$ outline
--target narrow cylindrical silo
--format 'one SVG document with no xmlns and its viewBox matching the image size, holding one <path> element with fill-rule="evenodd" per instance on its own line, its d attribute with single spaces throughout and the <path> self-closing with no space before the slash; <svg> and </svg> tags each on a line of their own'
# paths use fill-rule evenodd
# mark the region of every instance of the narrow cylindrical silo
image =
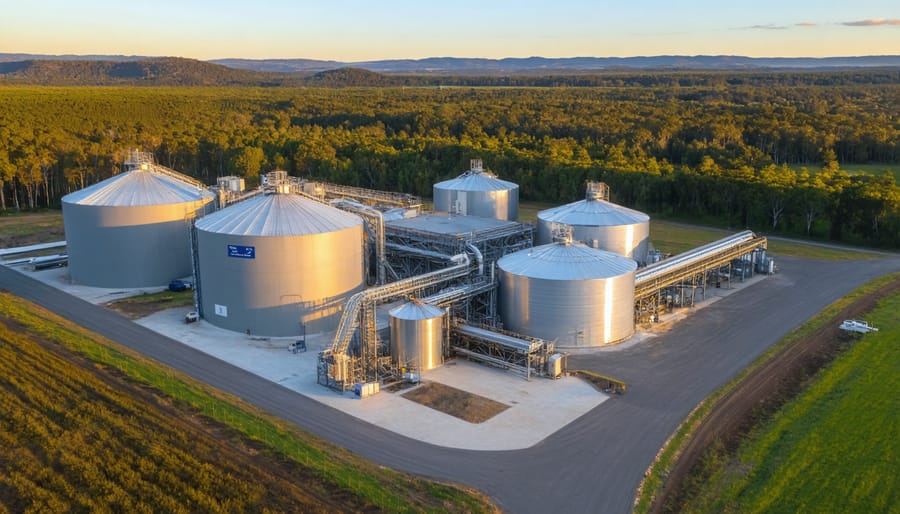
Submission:
<svg viewBox="0 0 900 514">
<path fill-rule="evenodd" d="M 390 310 L 391 354 L 393 362 L 400 367 L 417 371 L 424 371 L 432 369 L 443 363 L 444 328 L 444 310 L 417 300 L 413 300 Z"/>
</svg>

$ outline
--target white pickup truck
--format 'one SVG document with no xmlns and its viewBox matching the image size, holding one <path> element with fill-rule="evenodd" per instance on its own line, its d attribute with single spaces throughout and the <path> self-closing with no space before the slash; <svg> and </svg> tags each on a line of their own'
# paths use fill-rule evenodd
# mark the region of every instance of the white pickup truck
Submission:
<svg viewBox="0 0 900 514">
<path fill-rule="evenodd" d="M 877 332 L 879 329 L 869 325 L 868 322 L 859 320 L 846 320 L 841 323 L 839 328 L 846 331 L 861 333 Z"/>
</svg>

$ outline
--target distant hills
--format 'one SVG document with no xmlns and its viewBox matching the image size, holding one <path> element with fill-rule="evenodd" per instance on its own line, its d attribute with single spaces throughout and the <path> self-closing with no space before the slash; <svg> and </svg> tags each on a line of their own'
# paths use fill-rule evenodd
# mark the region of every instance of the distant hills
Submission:
<svg viewBox="0 0 900 514">
<path fill-rule="evenodd" d="M 50 85 L 132 85 L 141 84 L 163 86 L 205 86 L 242 85 L 264 83 L 267 77 L 257 72 L 234 69 L 206 62 L 180 58 L 165 57 L 161 58 L 146 58 L 121 61 L 105 60 L 75 60 L 33 59 L 21 61 L 0 61 L 0 80 L 7 83 Z"/>
<path fill-rule="evenodd" d="M 585 72 L 624 69 L 732 70 L 773 68 L 790 69 L 849 68 L 872 67 L 900 67 L 900 56 L 880 56 L 805 58 L 756 58 L 737 56 L 650 56 L 646 57 L 603 57 L 546 58 L 541 57 L 492 59 L 439 57 L 411 60 L 386 60 L 342 63 L 334 61 L 320 61 L 308 59 L 251 60 L 247 59 L 218 59 L 209 61 L 233 68 L 269 72 L 298 72 L 321 71 L 342 67 L 353 67 L 381 73 L 442 74 L 499 74 Z"/>
<path fill-rule="evenodd" d="M 829 71 L 844 70 L 848 73 L 865 73 L 866 77 L 843 77 L 852 82 L 897 82 L 900 75 L 900 56 L 876 56 L 820 58 L 752 58 L 736 56 L 669 56 L 614 58 L 587 57 L 554 59 L 540 57 L 497 59 L 433 58 L 414 60 L 392 60 L 352 63 L 303 59 L 280 59 L 264 60 L 224 59 L 205 61 L 173 57 L 113 56 L 60 56 L 0 53 L 0 83 L 46 85 L 141 85 L 164 86 L 316 86 L 331 87 L 354 86 L 494 85 L 499 86 L 589 86 L 623 84 L 620 74 L 631 74 L 634 84 L 649 85 L 647 74 L 656 71 L 683 72 L 708 72 L 718 70 L 766 73 L 777 70 L 810 71 Z"/>
</svg>

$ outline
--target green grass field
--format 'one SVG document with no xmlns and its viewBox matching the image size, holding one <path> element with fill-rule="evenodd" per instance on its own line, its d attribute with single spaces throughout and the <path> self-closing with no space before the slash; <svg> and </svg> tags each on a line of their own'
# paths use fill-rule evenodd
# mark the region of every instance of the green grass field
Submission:
<svg viewBox="0 0 900 514">
<path fill-rule="evenodd" d="M 868 334 L 835 360 L 804 393 L 789 403 L 768 423 L 751 435 L 741 447 L 733 460 L 721 463 L 692 502 L 685 506 L 685 512 L 754 512 L 877 513 L 900 512 L 900 364 L 900 352 L 897 345 L 900 340 L 900 292 L 882 301 L 866 318 L 881 330 L 877 333 Z"/>
<path fill-rule="evenodd" d="M 734 232 L 710 227 L 701 227 L 659 220 L 652 219 L 650 225 L 650 239 L 654 246 L 664 252 L 676 254 L 722 238 Z M 768 245 L 768 250 L 774 257 L 785 256 L 824 260 L 849 260 L 878 258 L 877 254 L 830 248 L 800 243 L 769 240 Z"/>
<path fill-rule="evenodd" d="M 636 497 L 634 512 L 640 514 L 649 512 L 653 501 L 659 494 L 678 457 L 687 445 L 694 431 L 708 414 L 717 401 L 734 390 L 741 380 L 787 346 L 819 329 L 823 324 L 831 321 L 837 313 L 860 297 L 873 292 L 895 280 L 900 279 L 900 273 L 894 273 L 874 280 L 858 288 L 842 298 L 834 302 L 818 314 L 793 331 L 754 360 L 752 364 L 743 370 L 729 382 L 702 401 L 685 419 L 665 444 L 647 471 Z M 876 318 L 871 318 L 874 324 Z"/>
</svg>

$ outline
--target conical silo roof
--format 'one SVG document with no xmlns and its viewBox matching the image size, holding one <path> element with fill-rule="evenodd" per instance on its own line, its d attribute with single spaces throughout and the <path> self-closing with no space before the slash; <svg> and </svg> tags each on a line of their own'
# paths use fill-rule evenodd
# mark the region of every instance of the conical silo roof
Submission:
<svg viewBox="0 0 900 514">
<path fill-rule="evenodd" d="M 560 223 L 575 226 L 605 226 L 628 225 L 649 222 L 649 216 L 641 212 L 600 199 L 586 199 L 538 212 L 538 218 L 543 221 Z"/>
<path fill-rule="evenodd" d="M 364 222 L 357 216 L 302 196 L 293 194 L 263 194 L 231 205 L 198 221 L 195 226 L 200 230 L 216 233 L 246 236 L 298 236 L 332 232 L 360 225 Z"/>
<path fill-rule="evenodd" d="M 615 277 L 637 270 L 636 261 L 611 252 L 591 248 L 579 243 L 570 244 L 560 243 L 552 243 L 517 252 L 503 257 L 496 264 L 503 271 L 520 276 L 550 280 L 587 280 Z"/>
<path fill-rule="evenodd" d="M 126 207 L 131 206 L 148 206 L 194 202 L 214 198 L 212 193 L 189 182 L 181 180 L 173 173 L 159 173 L 150 169 L 137 169 L 114 176 L 93 185 L 67 195 L 61 200 L 66 203 L 82 205 Z"/>
<path fill-rule="evenodd" d="M 514 183 L 497 178 L 494 174 L 484 171 L 479 171 L 475 170 L 465 172 L 456 178 L 437 183 L 434 187 L 441 189 L 464 191 L 493 191 L 517 189 L 518 185 Z"/>
<path fill-rule="evenodd" d="M 427 320 L 437 318 L 443 316 L 444 311 L 437 307 L 420 301 L 414 300 L 394 308 L 389 311 L 389 315 L 394 318 L 406 320 Z"/>
</svg>

